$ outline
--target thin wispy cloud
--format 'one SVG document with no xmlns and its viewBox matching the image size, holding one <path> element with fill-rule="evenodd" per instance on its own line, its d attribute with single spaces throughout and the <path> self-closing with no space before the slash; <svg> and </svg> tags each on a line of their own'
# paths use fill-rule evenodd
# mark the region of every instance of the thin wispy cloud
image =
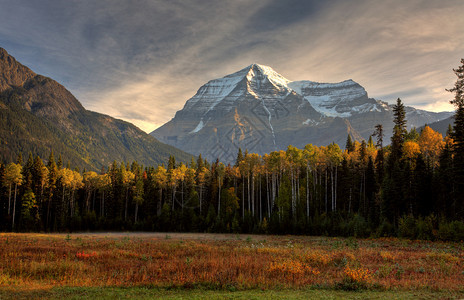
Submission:
<svg viewBox="0 0 464 300">
<path fill-rule="evenodd" d="M 351 78 L 365 87 L 370 96 L 391 102 L 400 96 L 407 105 L 436 111 L 453 109 L 448 103 L 451 96 L 444 90 L 454 83 L 453 69 L 464 54 L 464 2 L 457 0 L 435 1 L 431 0 L 347 1 L 281 1 L 277 0 L 259 1 L 244 0 L 232 1 L 63 1 L 35 1 L 7 0 L 2 2 L 0 13 L 0 45 L 35 71 L 54 78 L 71 90 L 86 108 L 111 115 L 132 122 L 148 132 L 169 121 L 202 84 L 211 79 L 224 76 L 255 62 L 269 65 L 289 79 L 334 82 Z"/>
</svg>

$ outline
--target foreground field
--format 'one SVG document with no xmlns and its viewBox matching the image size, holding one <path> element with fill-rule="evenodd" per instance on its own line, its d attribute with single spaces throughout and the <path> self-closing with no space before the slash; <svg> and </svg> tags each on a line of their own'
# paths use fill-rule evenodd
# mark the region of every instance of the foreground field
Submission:
<svg viewBox="0 0 464 300">
<path fill-rule="evenodd" d="M 364 291 L 351 291 L 320 289 L 314 289 L 256 290 L 256 289 L 240 291 L 208 290 L 200 289 L 170 289 L 148 288 L 132 287 L 134 288 L 123 288 L 118 287 L 114 288 L 54 288 L 46 290 L 8 290 L 0 291 L 0 299 L 55 299 L 79 300 L 84 298 L 91 299 L 100 299 L 104 298 L 111 299 L 200 299 L 278 299 L 389 299 L 447 299 L 460 298 L 459 293 L 450 291 L 431 291 L 427 290 L 411 291 L 400 290 L 382 291 L 362 290 Z"/>
<path fill-rule="evenodd" d="M 293 298 L 340 298 L 382 298 L 386 297 L 415 298 L 451 298 L 464 296 L 464 245 L 460 243 L 445 243 L 388 239 L 365 240 L 291 236 L 263 236 L 243 235 L 124 233 L 72 234 L 21 234 L 5 233 L 0 235 L 0 298 L 26 298 L 37 297 L 62 298 L 71 295 L 94 297 L 161 297 L 262 298 L 280 298 L 289 296 Z"/>
</svg>

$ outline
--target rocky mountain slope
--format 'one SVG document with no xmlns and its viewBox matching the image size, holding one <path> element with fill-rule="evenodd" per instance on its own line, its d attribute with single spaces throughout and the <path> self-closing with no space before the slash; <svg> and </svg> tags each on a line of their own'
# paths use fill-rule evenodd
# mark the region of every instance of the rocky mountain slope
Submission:
<svg viewBox="0 0 464 300">
<path fill-rule="evenodd" d="M 88 169 L 98 170 L 103 166 L 107 166 L 115 160 L 129 162 L 135 160 L 146 165 L 153 165 L 159 163 L 166 163 L 170 154 L 175 155 L 178 160 L 190 161 L 191 155 L 171 146 L 161 143 L 132 124 L 101 114 L 86 110 L 74 96 L 60 84 L 49 78 L 36 74 L 18 62 L 2 48 L 0 48 L 0 159 L 7 161 L 14 161 L 19 152 L 26 156 L 29 151 L 46 159 L 53 148 L 56 157 L 61 154 L 64 162 L 69 161 L 72 166 L 77 166 Z"/>
<path fill-rule="evenodd" d="M 392 121 L 392 106 L 385 102 L 369 98 L 364 88 L 352 80 L 348 80 L 338 83 L 320 83 L 309 81 L 290 81 L 269 67 L 257 64 L 253 64 L 235 73 L 210 81 L 201 87 L 193 97 L 187 101 L 183 109 L 177 112 L 173 119 L 151 133 L 161 141 L 197 155 L 201 153 L 210 160 L 218 158 L 226 162 L 234 161 L 238 147 L 262 154 L 275 150 L 286 149 L 289 144 L 303 148 L 306 144 L 325 145 L 334 142 L 343 147 L 349 133 L 356 140 L 367 139 L 372 133 L 376 124 L 382 123 L 388 138 L 393 126 Z M 407 107 L 408 127 L 417 127 L 447 118 L 451 113 L 434 113 Z"/>
</svg>

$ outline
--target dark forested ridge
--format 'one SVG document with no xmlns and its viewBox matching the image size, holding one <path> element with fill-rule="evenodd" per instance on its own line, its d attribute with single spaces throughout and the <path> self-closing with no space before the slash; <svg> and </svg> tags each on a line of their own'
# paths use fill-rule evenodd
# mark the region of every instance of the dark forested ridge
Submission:
<svg viewBox="0 0 464 300">
<path fill-rule="evenodd" d="M 422 130 L 425 126 L 429 126 L 430 127 L 435 131 L 436 131 L 440 133 L 444 136 L 446 135 L 448 130 L 449 130 L 450 126 L 452 127 L 454 124 L 454 116 L 452 116 L 450 117 L 440 121 L 435 122 L 428 124 L 426 124 L 418 129 L 418 130 Z"/>
<path fill-rule="evenodd" d="M 302 149 L 293 147 L 263 155 L 239 151 L 234 164 L 225 165 L 219 161 L 209 162 L 200 156 L 186 163 L 176 161 L 175 155 L 170 157 L 167 165 L 145 165 L 136 161 L 115 162 L 97 172 L 75 168 L 73 164 L 65 166 L 61 158 L 52 153 L 46 157 L 46 165 L 39 156 L 18 157 L 15 161 L 0 165 L 0 209 L 2 230 L 74 231 L 79 230 L 132 230 L 285 233 L 323 235 L 366 236 L 396 236 L 425 239 L 464 240 L 464 59 L 461 66 L 454 70 L 459 79 L 451 90 L 456 96 L 452 102 L 456 106 L 455 123 L 445 137 L 427 126 L 419 131 L 406 129 L 407 122 L 404 105 L 399 98 L 394 108 L 394 124 L 391 141 L 385 141 L 383 127 L 379 125 L 372 129 L 373 135 L 368 141 L 356 142 L 348 135 L 344 151 L 336 143 L 320 147 L 309 144 Z"/>
<path fill-rule="evenodd" d="M 174 155 L 181 161 L 189 161 L 192 156 L 171 146 L 162 143 L 131 124 L 105 115 L 86 110 L 72 94 L 54 80 L 38 75 L 19 63 L 3 49 L 0 49 L 0 160 L 7 162 L 14 161 L 19 152 L 26 153 L 30 152 L 43 157 L 48 157 L 52 149 L 57 153 L 61 154 L 64 161 L 68 162 L 75 167 L 98 170 L 111 164 L 113 160 L 122 161 L 128 161 L 137 160 L 145 164 L 155 164 L 167 162 L 169 155 Z"/>
</svg>

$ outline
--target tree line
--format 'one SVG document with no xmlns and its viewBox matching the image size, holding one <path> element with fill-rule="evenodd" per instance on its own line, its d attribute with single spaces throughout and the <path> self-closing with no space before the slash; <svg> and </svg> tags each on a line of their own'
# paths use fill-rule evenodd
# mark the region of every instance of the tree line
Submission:
<svg viewBox="0 0 464 300">
<path fill-rule="evenodd" d="M 458 78 L 454 88 L 455 98 L 452 102 L 456 107 L 455 124 L 444 137 L 427 126 L 420 133 L 414 128 L 408 131 L 405 111 L 402 101 L 398 99 L 393 109 L 394 127 L 390 145 L 385 146 L 382 125 L 377 125 L 368 141 L 353 141 L 349 134 L 344 150 L 334 143 L 327 146 L 306 145 L 303 150 L 293 147 L 263 155 L 239 150 L 235 164 L 225 165 L 219 161 L 209 162 L 201 156 L 187 164 L 179 163 L 171 156 L 167 165 L 144 166 L 135 161 L 130 164 L 116 162 L 98 172 L 82 170 L 63 165 L 60 155 L 56 161 L 53 151 L 45 162 L 38 156 L 30 154 L 26 162 L 20 154 L 15 162 L 0 164 L 0 214 L 3 218 L 0 224 L 2 230 L 26 231 L 129 230 L 223 232 L 286 233 L 320 235 L 367 236 L 400 236 L 412 238 L 458 240 L 464 240 L 464 75 L 464 59 L 461 67 L 454 70 Z"/>
</svg>

